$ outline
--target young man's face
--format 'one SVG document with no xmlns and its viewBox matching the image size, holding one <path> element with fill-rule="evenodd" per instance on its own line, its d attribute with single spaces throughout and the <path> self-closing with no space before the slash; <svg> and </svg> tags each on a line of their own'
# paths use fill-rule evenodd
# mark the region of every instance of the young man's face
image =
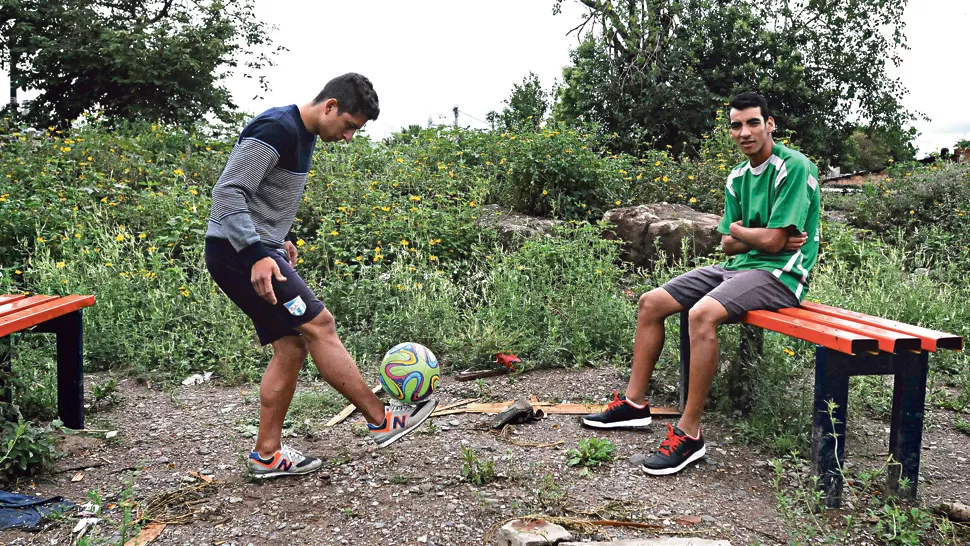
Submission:
<svg viewBox="0 0 970 546">
<path fill-rule="evenodd" d="M 342 140 L 349 142 L 357 131 L 361 129 L 368 120 L 364 115 L 353 115 L 347 112 L 340 112 L 335 99 L 328 99 L 324 104 L 320 116 L 318 126 L 318 135 L 324 142 L 336 142 Z"/>
<path fill-rule="evenodd" d="M 740 110 L 732 108 L 730 112 L 730 136 L 748 158 L 760 158 L 765 155 L 765 147 L 771 140 L 771 133 L 775 127 L 773 118 L 763 119 L 761 109 L 756 106 Z"/>
</svg>

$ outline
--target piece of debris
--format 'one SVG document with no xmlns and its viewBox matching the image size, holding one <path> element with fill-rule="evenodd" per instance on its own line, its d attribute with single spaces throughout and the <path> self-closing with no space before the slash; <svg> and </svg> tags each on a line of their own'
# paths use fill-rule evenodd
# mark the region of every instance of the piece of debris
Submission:
<svg viewBox="0 0 970 546">
<path fill-rule="evenodd" d="M 343 421 L 355 411 L 357 407 L 351 403 L 324 425 L 327 427 L 331 427 Z M 372 388 L 372 392 L 376 394 L 382 387 L 380 383 Z"/>
<path fill-rule="evenodd" d="M 85 472 L 83 471 L 79 471 L 71 478 L 71 482 L 76 482 L 80 481 L 84 478 L 85 474 Z"/>
<path fill-rule="evenodd" d="M 606 405 L 600 404 L 556 403 L 539 401 L 534 399 L 530 403 L 534 410 L 542 410 L 544 414 L 581 415 L 605 411 Z M 498 414 L 516 402 L 512 400 L 504 402 L 492 403 L 470 403 L 461 407 L 449 409 L 439 408 L 431 416 L 438 416 L 462 413 Z M 657 406 L 651 408 L 651 415 L 656 416 L 672 417 L 681 415 L 677 409 Z"/>
<path fill-rule="evenodd" d="M 702 518 L 698 516 L 677 516 L 674 521 L 678 524 L 686 526 L 691 525 L 696 525 L 702 523 Z"/>
<path fill-rule="evenodd" d="M 519 398 L 512 404 L 496 415 L 492 420 L 491 426 L 495 429 L 500 429 L 505 426 L 511 424 L 520 424 L 535 421 L 541 418 L 541 414 L 542 410 L 536 411 L 527 399 L 523 398 Z"/>
<path fill-rule="evenodd" d="M 118 431 L 116 430 L 111 430 L 113 431 L 108 431 L 105 435 L 105 439 L 109 439 L 113 438 L 118 435 Z"/>
<path fill-rule="evenodd" d="M 562 542 L 557 546 L 731 546 L 730 542 L 726 540 L 709 539 L 676 537 L 668 537 L 664 538 L 631 539 L 605 542 Z"/>
<path fill-rule="evenodd" d="M 75 526 L 71 532 L 77 534 L 77 539 L 81 539 L 88 530 L 101 521 L 100 518 L 94 517 L 86 517 L 80 519 Z"/>
<path fill-rule="evenodd" d="M 942 514 L 946 515 L 952 522 L 970 522 L 970 506 L 957 502 L 940 504 L 937 510 Z"/>
<path fill-rule="evenodd" d="M 135 537 L 125 542 L 124 546 L 145 546 L 149 544 L 159 537 L 162 532 L 166 528 L 166 524 L 153 523 L 145 526 L 140 531 Z"/>
<path fill-rule="evenodd" d="M 482 378 L 498 376 L 507 374 L 516 370 L 514 364 L 521 362 L 521 359 L 511 352 L 506 353 L 497 353 L 495 363 L 502 367 L 494 369 L 473 371 L 468 369 L 455 375 L 456 381 L 467 381 Z"/>
<path fill-rule="evenodd" d="M 199 384 L 206 382 L 210 380 L 214 372 L 209 371 L 202 374 L 194 374 L 187 377 L 182 381 L 182 385 L 187 386 Z"/>
</svg>

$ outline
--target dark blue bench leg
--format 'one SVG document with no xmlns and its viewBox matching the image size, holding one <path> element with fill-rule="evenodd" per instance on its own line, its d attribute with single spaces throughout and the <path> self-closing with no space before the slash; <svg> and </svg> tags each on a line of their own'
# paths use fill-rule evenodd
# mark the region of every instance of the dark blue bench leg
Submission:
<svg viewBox="0 0 970 546">
<path fill-rule="evenodd" d="M 850 356 L 818 346 L 816 352 L 815 394 L 813 412 L 812 467 L 814 475 L 819 477 L 819 487 L 823 494 L 823 504 L 829 508 L 838 508 L 841 503 L 843 480 L 841 471 L 843 467 L 849 376 L 837 373 L 839 369 L 847 369 L 846 362 L 840 362 L 851 358 Z M 835 402 L 835 408 L 829 413 L 829 401 Z"/>
<path fill-rule="evenodd" d="M 896 372 L 894 378 L 894 384 L 889 449 L 894 462 L 888 466 L 887 485 L 889 493 L 902 498 L 915 498 L 918 482 L 920 455 L 924 416 L 924 408 L 928 367 L 928 352 L 923 351 L 917 354 L 904 352 L 895 355 Z M 908 486 L 902 489 L 899 482 L 902 477 L 908 480 Z"/>
<path fill-rule="evenodd" d="M 680 411 L 683 412 L 686 406 L 689 389 L 690 363 L 690 347 L 689 324 L 689 310 L 685 310 L 680 313 L 680 382 L 679 386 L 680 394 Z"/>
<path fill-rule="evenodd" d="M 56 333 L 57 360 L 58 414 L 65 426 L 72 429 L 84 429 L 83 384 L 83 347 L 82 312 L 79 310 L 38 325 L 38 331 Z"/>
<path fill-rule="evenodd" d="M 8 404 L 12 403 L 12 387 L 9 382 L 12 372 L 11 362 L 12 354 L 12 349 L 11 336 L 0 338 L 0 390 L 2 390 L 2 397 L 0 397 L 0 402 L 4 402 Z"/>
</svg>

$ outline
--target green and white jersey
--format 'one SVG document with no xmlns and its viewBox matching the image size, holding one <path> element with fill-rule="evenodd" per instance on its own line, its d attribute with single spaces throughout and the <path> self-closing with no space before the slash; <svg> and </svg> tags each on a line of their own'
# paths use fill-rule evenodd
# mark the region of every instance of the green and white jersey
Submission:
<svg viewBox="0 0 970 546">
<path fill-rule="evenodd" d="M 800 302 L 807 294 L 810 274 L 817 261 L 820 241 L 820 192 L 817 167 L 804 154 L 776 143 L 768 160 L 755 168 L 746 162 L 733 169 L 727 179 L 725 194 L 725 212 L 719 227 L 719 233 L 730 235 L 729 226 L 740 219 L 745 227 L 764 228 L 788 228 L 791 234 L 806 232 L 809 240 L 797 251 L 769 254 L 753 249 L 745 253 L 732 256 L 722 265 L 727 270 L 763 270 L 771 272 L 791 290 Z"/>
</svg>

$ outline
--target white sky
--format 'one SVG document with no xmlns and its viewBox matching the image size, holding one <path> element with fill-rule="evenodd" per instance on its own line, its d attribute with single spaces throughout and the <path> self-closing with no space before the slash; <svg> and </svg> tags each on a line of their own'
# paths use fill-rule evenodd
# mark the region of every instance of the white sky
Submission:
<svg viewBox="0 0 970 546">
<path fill-rule="evenodd" d="M 255 99 L 260 92 L 255 81 L 236 76 L 227 83 L 239 107 L 254 114 L 273 106 L 310 101 L 331 77 L 353 70 L 370 77 L 380 98 L 381 116 L 365 128 L 368 134 L 378 139 L 409 124 L 452 123 L 454 105 L 460 107 L 459 124 L 482 128 L 488 111 L 501 110 L 513 87 L 532 70 L 549 90 L 569 61 L 569 50 L 577 44 L 576 35 L 565 34 L 580 21 L 581 7 L 576 0 L 563 0 L 563 14 L 552 15 L 553 0 L 491 0 L 487 1 L 425 0 L 397 1 L 255 0 L 257 17 L 278 27 L 273 36 L 275 43 L 290 49 L 276 56 L 276 66 L 264 71 L 272 90 Z M 903 51 L 903 65 L 894 71 L 910 91 L 904 100 L 905 107 L 926 113 L 933 121 L 915 123 L 921 135 L 916 142 L 922 154 L 953 145 L 960 138 L 970 138 L 970 100 L 966 92 L 970 77 L 965 53 L 967 34 L 970 29 L 970 3 L 965 0 L 910 0 L 905 17 L 909 51 Z M 7 90 L 6 74 L 1 74 L 0 89 Z"/>
</svg>

